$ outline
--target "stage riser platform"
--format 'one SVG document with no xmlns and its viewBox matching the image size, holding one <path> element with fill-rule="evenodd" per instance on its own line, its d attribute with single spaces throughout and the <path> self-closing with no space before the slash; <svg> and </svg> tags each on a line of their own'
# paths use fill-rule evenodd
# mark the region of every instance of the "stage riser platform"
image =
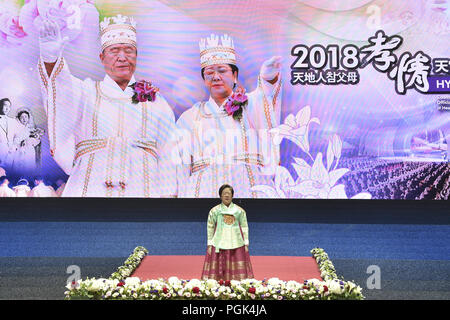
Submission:
<svg viewBox="0 0 450 320">
<path fill-rule="evenodd" d="M 319 268 L 314 258 L 310 257 L 274 256 L 251 256 L 251 261 L 255 279 L 260 280 L 269 279 L 275 277 L 285 281 L 293 280 L 301 283 L 305 280 L 316 278 L 315 279 L 321 280 Z M 149 255 L 144 258 L 139 266 L 131 276 L 139 277 L 142 281 L 163 278 L 166 280 L 171 276 L 175 276 L 181 279 L 187 280 L 192 279 L 201 279 L 201 275 L 204 261 L 204 256 L 194 255 L 166 256 L 162 255 Z"/>
</svg>

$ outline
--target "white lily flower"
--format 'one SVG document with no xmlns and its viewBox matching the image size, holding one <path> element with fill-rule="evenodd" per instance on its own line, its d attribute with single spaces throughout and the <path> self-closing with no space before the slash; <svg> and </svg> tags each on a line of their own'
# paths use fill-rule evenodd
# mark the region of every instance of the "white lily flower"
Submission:
<svg viewBox="0 0 450 320">
<path fill-rule="evenodd" d="M 335 157 L 336 159 L 334 169 L 336 168 L 339 162 L 339 160 L 341 156 L 343 143 L 339 136 L 335 133 L 329 140 L 327 151 L 327 170 L 330 171 L 331 166 L 334 160 Z"/>
<path fill-rule="evenodd" d="M 301 159 L 296 159 L 296 166 L 293 166 L 299 175 L 298 184 L 290 189 L 306 198 L 318 198 L 322 199 L 335 198 L 342 198 L 347 199 L 345 192 L 345 187 L 343 184 L 335 186 L 335 183 L 345 174 L 349 171 L 349 169 L 343 168 L 328 172 L 323 163 L 322 158 L 322 153 L 318 153 L 313 165 L 310 169 L 306 162 Z"/>
<path fill-rule="evenodd" d="M 290 140 L 300 147 L 305 152 L 309 153 L 309 145 L 308 136 L 309 126 L 311 123 L 315 123 L 320 124 L 319 118 L 311 118 L 311 110 L 310 106 L 306 106 L 299 111 L 295 117 L 293 114 L 289 114 L 286 118 L 283 124 L 276 128 L 270 130 L 269 132 L 273 134 L 273 144 L 279 145 L 283 138 Z"/>
<path fill-rule="evenodd" d="M 352 197 L 351 199 L 371 199 L 372 195 L 371 194 L 366 192 L 362 192 L 362 193 L 357 194 Z"/>
<path fill-rule="evenodd" d="M 290 188 L 294 186 L 295 184 L 293 179 L 289 172 L 285 167 L 281 166 L 277 166 L 275 173 L 275 179 L 274 183 L 275 187 L 267 185 L 257 185 L 251 188 L 251 191 L 260 192 L 264 194 L 269 198 L 289 198 L 289 194 Z"/>
</svg>

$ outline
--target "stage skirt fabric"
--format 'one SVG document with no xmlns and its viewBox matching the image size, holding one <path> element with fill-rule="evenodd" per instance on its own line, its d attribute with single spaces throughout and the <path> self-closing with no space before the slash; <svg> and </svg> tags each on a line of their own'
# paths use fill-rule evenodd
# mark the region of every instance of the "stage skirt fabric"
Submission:
<svg viewBox="0 0 450 320">
<path fill-rule="evenodd" d="M 238 248 L 229 250 L 221 249 L 217 253 L 214 246 L 209 246 L 205 258 L 202 275 L 203 280 L 209 279 L 222 280 L 241 280 L 250 278 L 254 278 L 250 257 L 247 246 L 243 246 Z"/>
</svg>

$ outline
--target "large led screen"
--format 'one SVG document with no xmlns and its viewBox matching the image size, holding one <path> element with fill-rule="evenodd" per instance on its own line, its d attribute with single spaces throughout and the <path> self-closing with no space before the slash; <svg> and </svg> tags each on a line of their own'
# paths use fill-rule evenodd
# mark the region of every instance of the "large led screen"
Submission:
<svg viewBox="0 0 450 320">
<path fill-rule="evenodd" d="M 221 184 L 232 184 L 237 198 L 354 199 L 448 199 L 450 191 L 449 149 L 450 129 L 450 9 L 448 1 L 388 1 L 381 0 L 325 1 L 313 0 L 185 1 L 171 0 L 121 1 L 113 0 L 19 1 L 0 1 L 0 100 L 0 155 L 1 195 L 15 196 L 216 198 Z"/>
</svg>

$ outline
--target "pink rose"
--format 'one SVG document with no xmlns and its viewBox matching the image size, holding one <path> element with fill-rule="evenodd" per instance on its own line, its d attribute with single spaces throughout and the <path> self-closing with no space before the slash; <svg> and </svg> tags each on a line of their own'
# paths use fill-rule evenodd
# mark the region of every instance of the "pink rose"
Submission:
<svg viewBox="0 0 450 320">
<path fill-rule="evenodd" d="M 19 17 L 10 15 L 8 13 L 4 13 L 0 15 L 0 46 L 20 45 L 23 37 L 24 39 L 27 35 L 20 24 L 19 26 Z"/>
<path fill-rule="evenodd" d="M 144 90 L 145 83 L 143 81 L 139 81 L 134 84 L 134 89 L 136 93 L 141 94 L 145 92 L 145 88 Z"/>
<path fill-rule="evenodd" d="M 231 115 L 240 108 L 240 106 L 235 104 L 234 104 L 233 100 L 229 99 L 225 105 L 225 109 L 229 116 L 230 115 Z"/>
<path fill-rule="evenodd" d="M 146 95 L 143 93 L 138 93 L 137 96 L 137 100 L 140 102 L 147 102 L 147 100 L 148 100 Z"/>
<path fill-rule="evenodd" d="M 156 97 L 156 93 L 160 90 L 159 89 L 155 87 L 148 81 L 141 80 L 129 86 L 134 90 L 135 94 L 132 98 L 133 103 L 136 103 L 150 101 L 154 101 Z"/>
<path fill-rule="evenodd" d="M 248 98 L 245 93 L 245 89 L 242 87 L 238 87 L 232 96 L 235 101 L 239 103 L 245 103 L 248 99 Z"/>
</svg>

